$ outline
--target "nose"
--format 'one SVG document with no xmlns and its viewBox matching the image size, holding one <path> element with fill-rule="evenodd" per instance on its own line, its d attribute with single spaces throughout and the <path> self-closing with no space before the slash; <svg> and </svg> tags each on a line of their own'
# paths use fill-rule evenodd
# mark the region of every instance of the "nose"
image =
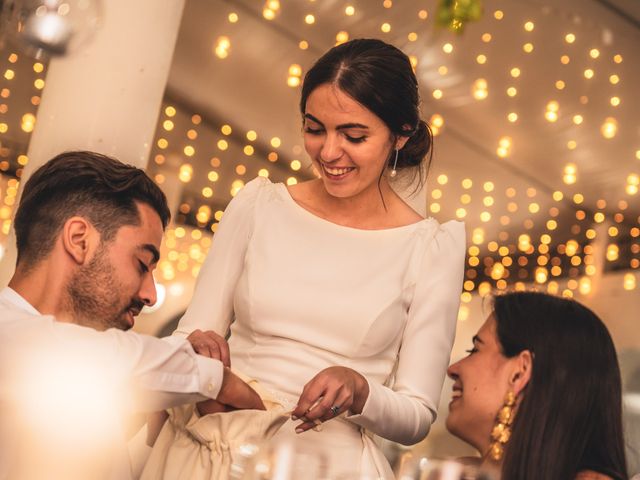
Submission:
<svg viewBox="0 0 640 480">
<path fill-rule="evenodd" d="M 155 304 L 157 300 L 157 295 L 155 283 L 153 276 L 150 272 L 144 276 L 139 292 L 139 296 L 142 302 L 147 306 L 151 306 Z"/>
<path fill-rule="evenodd" d="M 447 372 L 448 377 L 455 381 L 458 377 L 458 370 L 459 362 L 455 362 L 448 367 Z"/>
<path fill-rule="evenodd" d="M 325 138 L 322 147 L 320 151 L 320 157 L 323 162 L 330 163 L 335 161 L 341 158 L 343 152 L 340 140 L 340 138 L 335 134 L 328 133 Z"/>
</svg>

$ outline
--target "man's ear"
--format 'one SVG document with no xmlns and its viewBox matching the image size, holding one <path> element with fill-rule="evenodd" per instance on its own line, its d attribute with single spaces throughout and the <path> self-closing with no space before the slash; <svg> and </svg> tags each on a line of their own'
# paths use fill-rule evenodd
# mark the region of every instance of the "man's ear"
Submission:
<svg viewBox="0 0 640 480">
<path fill-rule="evenodd" d="M 533 366 L 533 356 L 531 352 L 527 350 L 524 350 L 515 357 L 511 359 L 513 362 L 513 369 L 509 381 L 510 385 L 516 396 L 526 388 L 531 378 Z"/>
<path fill-rule="evenodd" d="M 65 251 L 77 264 L 81 265 L 87 262 L 90 258 L 95 247 L 95 243 L 97 234 L 96 230 L 85 217 L 75 216 L 68 219 L 64 224 L 62 230 L 62 243 Z"/>
</svg>

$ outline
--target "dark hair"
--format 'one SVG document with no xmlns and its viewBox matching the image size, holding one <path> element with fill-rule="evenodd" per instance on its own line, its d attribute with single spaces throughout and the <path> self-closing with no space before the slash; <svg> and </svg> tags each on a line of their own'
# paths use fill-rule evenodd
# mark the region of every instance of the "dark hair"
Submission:
<svg viewBox="0 0 640 480">
<path fill-rule="evenodd" d="M 142 170 L 101 154 L 85 151 L 61 153 L 36 170 L 26 183 L 14 221 L 17 244 L 18 262 L 28 269 L 48 255 L 53 248 L 57 236 L 65 221 L 75 215 L 86 217 L 101 234 L 102 241 L 109 241 L 122 225 L 138 225 L 140 220 L 136 202 L 146 203 L 158 213 L 164 229 L 169 221 L 170 214 L 164 193 Z"/>
<path fill-rule="evenodd" d="M 420 117 L 420 102 L 417 80 L 408 57 L 399 49 L 380 40 L 374 39 L 355 39 L 334 47 L 322 56 L 305 75 L 301 93 L 300 110 L 304 117 L 308 97 L 319 86 L 325 84 L 335 84 L 338 88 L 379 117 L 394 135 L 411 137 L 400 151 L 397 164 L 398 170 L 410 167 L 417 167 L 421 177 L 424 169 L 423 162 L 426 156 L 430 153 L 426 168 L 427 173 L 431 162 L 433 137 L 430 128 Z M 393 155 L 388 162 L 389 167 L 393 164 Z"/>
<path fill-rule="evenodd" d="M 497 336 L 505 357 L 512 357 L 527 349 L 533 356 L 532 376 L 526 388 L 513 424 L 511 438 L 506 446 L 502 472 L 502 480 L 572 480 L 581 470 L 594 470 L 617 479 L 627 479 L 622 420 L 621 378 L 615 348 L 606 326 L 593 312 L 576 301 L 535 292 L 514 292 L 495 297 L 493 306 L 497 327 Z"/>
</svg>

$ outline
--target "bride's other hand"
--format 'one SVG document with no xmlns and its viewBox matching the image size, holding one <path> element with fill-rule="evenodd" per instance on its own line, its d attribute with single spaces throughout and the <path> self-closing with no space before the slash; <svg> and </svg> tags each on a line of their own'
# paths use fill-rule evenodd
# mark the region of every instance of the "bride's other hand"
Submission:
<svg viewBox="0 0 640 480">
<path fill-rule="evenodd" d="M 320 423 L 330 420 L 349 410 L 353 414 L 361 413 L 369 393 L 369 387 L 365 378 L 355 370 L 345 367 L 336 366 L 324 369 L 305 385 L 297 406 L 292 413 L 293 420 L 299 419 L 303 422 L 296 427 L 296 432 L 301 433 L 315 427 Z"/>
<path fill-rule="evenodd" d="M 201 355 L 211 358 L 220 360 L 225 367 L 230 367 L 230 356 L 228 344 L 226 340 L 223 337 L 212 331 L 203 331 L 196 329 L 186 338 L 191 344 L 195 352 Z"/>
</svg>

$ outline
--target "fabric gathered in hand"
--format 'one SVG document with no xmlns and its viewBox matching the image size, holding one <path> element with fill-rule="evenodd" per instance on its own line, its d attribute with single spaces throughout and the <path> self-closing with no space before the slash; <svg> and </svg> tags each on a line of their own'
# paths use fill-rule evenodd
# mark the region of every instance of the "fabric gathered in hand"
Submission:
<svg viewBox="0 0 640 480">
<path fill-rule="evenodd" d="M 232 468 L 240 466 L 247 459 L 243 457 L 242 447 L 248 445 L 258 446 L 272 437 L 290 417 L 292 406 L 263 389 L 256 380 L 247 377 L 241 373 L 233 372 L 257 391 L 267 410 L 239 410 L 209 414 L 201 417 L 194 404 L 177 407 L 170 410 L 168 419 L 155 443 L 140 480 L 226 480 L 231 478 Z"/>
</svg>

